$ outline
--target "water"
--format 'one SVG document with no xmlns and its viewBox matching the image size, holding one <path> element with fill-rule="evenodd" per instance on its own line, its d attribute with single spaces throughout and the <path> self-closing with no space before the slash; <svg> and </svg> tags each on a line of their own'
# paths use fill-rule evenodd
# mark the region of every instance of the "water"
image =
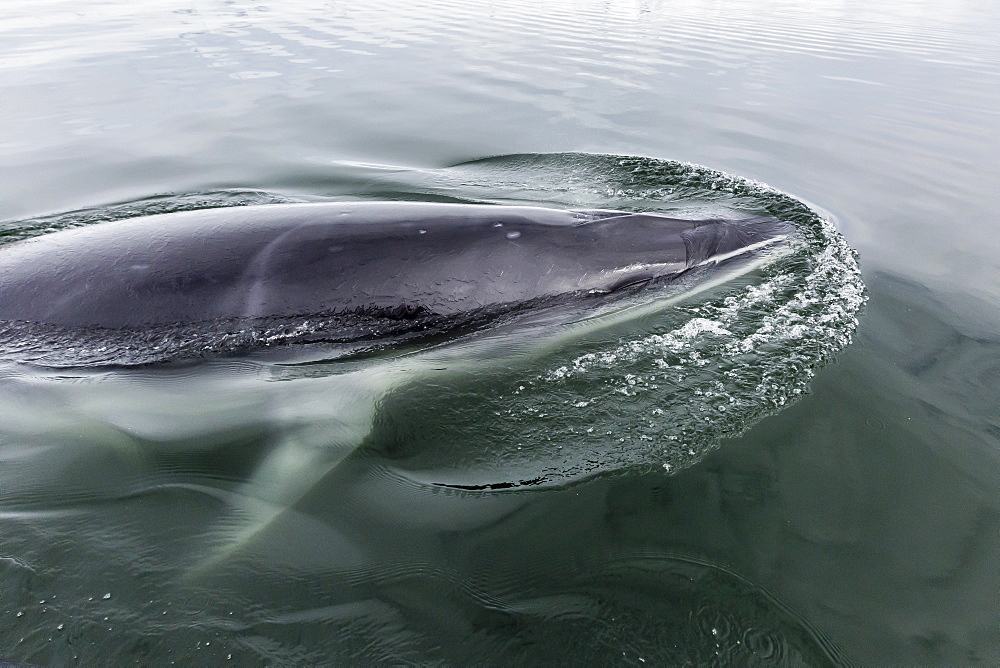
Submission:
<svg viewBox="0 0 1000 668">
<path fill-rule="evenodd" d="M 818 234 L 808 252 L 682 302 L 662 315 L 535 357 L 516 346 L 485 371 L 481 360 L 445 378 L 428 376 L 376 406 L 320 370 L 313 376 L 248 360 L 136 373 L 5 367 L 2 383 L 0 657 L 40 663 L 462 663 L 993 664 L 1000 659 L 995 558 L 1000 541 L 997 395 L 1000 387 L 1000 255 L 993 224 L 999 198 L 997 10 L 985 3 L 931 4 L 622 2 L 347 4 L 8 2 L 0 12 L 0 151 L 0 229 L 7 239 L 123 216 L 211 205 L 372 198 L 679 209 L 691 213 L 809 204 L 801 224 Z M 821 232 L 823 217 L 859 252 L 867 297 L 852 344 L 842 351 L 861 297 L 838 236 Z M 753 348 L 758 364 L 720 364 L 733 347 L 763 330 L 777 336 Z M 688 162 L 755 181 L 700 179 L 686 191 Z M 743 406 L 730 419 L 699 420 L 698 410 L 733 397 Z M 762 328 L 776 317 L 814 318 L 801 330 Z M 358 451 L 349 436 L 369 427 L 374 435 Z M 685 445 L 653 453 L 644 437 Z M 391 363 L 367 382 L 396 381 Z M 290 453 L 300 466 L 264 466 Z"/>
</svg>

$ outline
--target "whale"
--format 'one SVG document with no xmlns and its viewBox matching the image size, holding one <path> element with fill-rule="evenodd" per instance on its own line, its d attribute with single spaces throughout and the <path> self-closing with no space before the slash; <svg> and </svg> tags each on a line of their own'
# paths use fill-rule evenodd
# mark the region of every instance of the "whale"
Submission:
<svg viewBox="0 0 1000 668">
<path fill-rule="evenodd" d="M 707 266 L 717 267 L 753 256 L 791 236 L 791 225 L 770 217 L 688 220 L 660 214 L 603 210 L 567 210 L 524 206 L 412 202 L 337 202 L 217 208 L 152 215 L 70 229 L 0 246 L 0 321 L 46 326 L 70 331 L 137 332 L 184 326 L 186 334 L 224 321 L 229 331 L 313 322 L 312 340 L 369 342 L 401 332 L 442 331 L 487 325 L 506 314 L 549 308 L 570 302 L 598 305 L 643 288 L 666 285 Z"/>
<path fill-rule="evenodd" d="M 439 386 L 493 369 L 524 369 L 556 348 L 571 346 L 603 329 L 617 336 L 644 314 L 655 313 L 698 290 L 741 275 L 786 253 L 796 238 L 794 226 L 771 216 L 680 218 L 654 212 L 563 209 L 507 205 L 395 201 L 303 203 L 206 209 L 137 217 L 60 231 L 0 246 L 0 353 L 21 351 L 13 359 L 38 363 L 35 348 L 47 349 L 71 367 L 82 359 L 126 365 L 202 356 L 205 369 L 193 375 L 187 367 L 94 374 L 10 374 L 0 389 L 0 431 L 39 445 L 25 454 L 49 452 L 52 437 L 74 450 L 120 448 L 115 460 L 133 461 L 141 450 L 193 447 L 239 425 L 260 423 L 278 435 L 235 489 L 185 482 L 176 485 L 223 499 L 236 518 L 222 524 L 214 543 L 191 570 L 192 578 L 208 573 L 269 529 L 325 476 L 369 440 L 389 397 L 428 382 Z M 285 350 L 277 365 L 213 365 L 213 359 L 249 358 L 260 348 Z M 375 356 L 337 356 L 360 346 L 381 351 Z M 127 358 L 103 352 L 116 341 L 126 341 Z M 239 345 L 210 348 L 212 337 L 231 337 Z M 288 364 L 303 362 L 305 371 L 288 376 Z M 305 350 L 320 345 L 320 365 Z M 136 347 L 156 348 L 156 355 L 136 354 Z"/>
</svg>

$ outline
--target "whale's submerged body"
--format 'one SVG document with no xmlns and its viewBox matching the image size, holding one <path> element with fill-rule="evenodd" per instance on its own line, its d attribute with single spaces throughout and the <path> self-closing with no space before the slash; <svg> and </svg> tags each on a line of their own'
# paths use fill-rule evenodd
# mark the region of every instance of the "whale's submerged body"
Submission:
<svg viewBox="0 0 1000 668">
<path fill-rule="evenodd" d="M 323 356 L 319 375 L 311 367 L 293 383 L 260 383 L 256 370 L 188 375 L 182 366 L 173 377 L 170 367 L 141 373 L 98 373 L 88 383 L 9 382 L 0 397 L 10 409 L 0 413 L 0 432 L 44 434 L 40 423 L 48 419 L 52 433 L 72 433 L 76 449 L 87 425 L 111 425 L 116 439 L 148 445 L 197 441 L 198 434 L 257 417 L 283 433 L 232 498 L 238 520 L 224 526 L 225 538 L 202 561 L 206 568 L 248 543 L 369 437 L 387 396 L 426 381 L 447 385 L 441 373 L 479 375 L 487 368 L 520 368 L 527 360 L 608 327 L 628 326 L 636 314 L 664 308 L 672 295 L 736 275 L 780 252 L 793 227 L 774 218 L 684 220 L 651 213 L 561 210 L 513 206 L 389 202 L 278 205 L 199 210 L 104 223 L 50 234 L 0 247 L 0 353 L 45 367 L 52 354 L 60 366 L 125 365 L 203 355 L 209 338 L 258 329 L 268 337 L 239 337 L 229 356 L 278 341 L 299 362 L 299 343 L 394 343 L 402 332 L 430 330 L 436 337 L 396 354 L 367 357 Z M 94 449 L 103 453 L 108 429 L 94 428 Z M 136 348 L 156 348 L 156 355 L 136 354 Z M 128 344 L 115 353 L 118 339 Z"/>
<path fill-rule="evenodd" d="M 571 300 L 605 300 L 646 285 L 668 283 L 695 268 L 733 262 L 786 238 L 792 227 L 773 218 L 686 221 L 657 214 L 610 211 L 574 211 L 515 206 L 386 202 L 276 205 L 199 210 L 129 219 L 58 232 L 0 247 L 0 321 L 28 323 L 68 329 L 139 330 L 225 321 L 231 330 L 243 323 L 292 323 L 321 318 L 328 340 L 379 337 L 379 327 L 358 328 L 359 321 L 395 322 L 394 333 L 407 326 L 426 327 L 428 318 L 446 322 L 488 321 L 511 310 L 547 307 Z"/>
</svg>

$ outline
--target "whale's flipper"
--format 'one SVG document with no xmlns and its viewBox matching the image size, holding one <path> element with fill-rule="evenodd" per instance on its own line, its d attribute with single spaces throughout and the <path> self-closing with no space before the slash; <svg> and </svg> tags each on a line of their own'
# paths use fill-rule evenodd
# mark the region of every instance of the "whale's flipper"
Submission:
<svg viewBox="0 0 1000 668">
<path fill-rule="evenodd" d="M 343 373 L 313 378 L 299 378 L 294 381 L 294 391 L 284 397 L 274 411 L 274 419 L 287 426 L 280 441 L 259 461 L 250 477 L 238 486 L 228 498 L 232 511 L 217 528 L 216 534 L 219 538 L 188 572 L 188 577 L 197 577 L 218 567 L 252 543 L 257 536 L 273 524 L 343 460 L 357 450 L 370 434 L 379 402 L 406 375 L 397 362 L 389 361 Z"/>
</svg>

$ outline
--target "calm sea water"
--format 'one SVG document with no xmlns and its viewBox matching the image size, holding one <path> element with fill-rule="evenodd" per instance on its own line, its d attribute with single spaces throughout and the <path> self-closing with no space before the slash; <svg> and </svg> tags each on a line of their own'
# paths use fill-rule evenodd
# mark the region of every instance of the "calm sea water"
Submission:
<svg viewBox="0 0 1000 668">
<path fill-rule="evenodd" d="M 206 205 L 370 198 L 622 205 L 661 198 L 692 209 L 715 206 L 710 185 L 679 196 L 676 160 L 767 183 L 827 217 L 858 252 L 868 297 L 854 341 L 813 377 L 792 371 L 780 390 L 810 389 L 738 435 L 740 424 L 707 434 L 697 455 L 673 467 L 610 465 L 540 488 L 489 489 L 510 464 L 528 479 L 533 463 L 559 461 L 552 436 L 579 429 L 579 443 L 611 460 L 636 420 L 613 420 L 636 405 L 652 430 L 685 424 L 687 405 L 649 391 L 606 416 L 584 405 L 544 414 L 550 395 L 499 376 L 465 378 L 445 391 L 433 380 L 379 408 L 377 449 L 321 462 L 314 479 L 290 495 L 243 499 L 239 488 L 281 440 L 309 445 L 329 436 L 330 395 L 345 415 L 365 410 L 355 395 L 299 374 L 289 395 L 260 390 L 260 367 L 229 369 L 226 383 L 198 368 L 167 376 L 0 372 L 0 658 L 43 664 L 168 663 L 275 665 L 339 663 L 996 664 L 1000 661 L 1000 247 L 996 231 L 1000 191 L 1000 7 L 977 1 L 942 3 L 597 1 L 379 3 L 156 0 L 14 1 L 0 7 L 0 230 L 8 239 L 107 218 Z M 598 395 L 616 367 L 606 364 L 573 391 Z M 269 518 L 259 535 L 244 535 L 247 518 Z M 753 208 L 764 190 L 727 202 Z"/>
</svg>

